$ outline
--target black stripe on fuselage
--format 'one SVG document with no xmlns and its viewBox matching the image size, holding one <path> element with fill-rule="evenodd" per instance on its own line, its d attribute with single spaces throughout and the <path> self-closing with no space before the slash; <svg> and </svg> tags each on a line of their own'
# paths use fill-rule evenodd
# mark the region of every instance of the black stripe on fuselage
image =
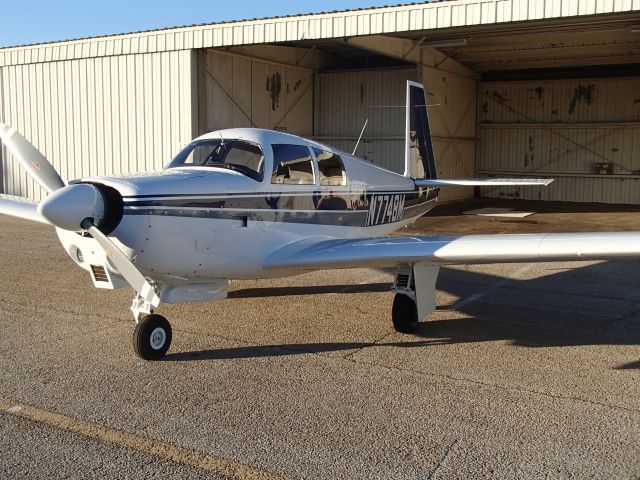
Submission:
<svg viewBox="0 0 640 480">
<path fill-rule="evenodd" d="M 151 215 L 275 222 L 319 224 L 342 226 L 374 226 L 398 222 L 405 218 L 415 217 L 424 214 L 434 206 L 438 195 L 438 188 L 429 188 L 410 191 L 362 192 L 292 192 L 275 195 L 272 191 L 268 194 L 192 195 L 183 194 L 175 195 L 138 196 L 125 198 L 125 215 Z"/>
<path fill-rule="evenodd" d="M 414 193 L 420 190 L 395 190 L 367 191 L 352 189 L 350 190 L 318 190 L 308 191 L 295 190 L 285 191 L 263 191 L 241 192 L 215 193 L 191 193 L 157 194 L 131 195 L 124 196 L 125 201 L 132 201 L 153 199 L 174 198 L 217 198 L 240 197 L 259 197 L 282 196 L 311 196 L 334 195 L 358 195 L 376 193 L 374 194 L 395 193 Z M 426 193 L 429 189 L 434 190 L 439 190 L 435 187 L 421 188 L 421 191 Z"/>
</svg>

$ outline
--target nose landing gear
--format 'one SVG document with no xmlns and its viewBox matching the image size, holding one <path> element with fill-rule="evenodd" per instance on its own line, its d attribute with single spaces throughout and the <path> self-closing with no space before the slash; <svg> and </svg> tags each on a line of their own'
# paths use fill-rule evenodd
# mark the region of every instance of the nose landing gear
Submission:
<svg viewBox="0 0 640 480">
<path fill-rule="evenodd" d="M 164 356 L 169 349 L 172 339 L 172 330 L 170 324 L 166 318 L 161 315 L 153 313 L 160 302 L 159 295 L 156 295 L 155 302 L 151 303 L 138 293 L 132 303 L 131 308 L 136 324 L 133 334 L 133 347 L 136 354 L 143 359 L 148 360 L 156 360 Z M 154 286 L 148 286 L 158 293 L 160 291 Z"/>
<path fill-rule="evenodd" d="M 165 317 L 160 315 L 151 313 L 141 318 L 136 325 L 133 335 L 133 346 L 134 350 L 138 356 L 146 360 L 155 360 L 160 358 L 165 355 L 170 346 L 172 338 L 172 330 L 170 324 Z"/>
</svg>

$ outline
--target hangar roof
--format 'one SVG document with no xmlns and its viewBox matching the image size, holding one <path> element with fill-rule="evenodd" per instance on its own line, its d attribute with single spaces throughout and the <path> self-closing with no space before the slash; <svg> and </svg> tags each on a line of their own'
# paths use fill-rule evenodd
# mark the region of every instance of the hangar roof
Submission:
<svg viewBox="0 0 640 480">
<path fill-rule="evenodd" d="M 519 59 L 523 48 L 514 48 L 512 35 L 504 35 L 508 30 L 539 34 L 537 49 L 554 45 L 549 32 L 568 43 L 565 47 L 570 48 L 581 42 L 591 49 L 594 44 L 588 33 L 581 38 L 561 38 L 562 34 L 581 27 L 583 33 L 624 22 L 622 37 L 600 42 L 600 53 L 604 58 L 611 55 L 610 45 L 615 44 L 618 53 L 628 58 L 622 63 L 630 63 L 629 55 L 639 51 L 640 23 L 640 0 L 439 0 L 430 2 L 371 8 L 197 25 L 15 47 L 0 49 L 0 66 L 15 65 L 107 56 L 258 44 L 331 42 L 346 37 L 377 35 L 391 35 L 428 40 L 435 47 L 439 40 L 445 49 L 452 36 L 474 34 L 474 43 L 456 51 L 457 60 L 472 64 L 477 63 L 479 68 L 496 68 L 491 59 L 499 55 L 502 64 Z M 491 39 L 491 34 L 502 38 L 502 44 Z M 557 51 L 547 55 L 562 61 Z"/>
</svg>

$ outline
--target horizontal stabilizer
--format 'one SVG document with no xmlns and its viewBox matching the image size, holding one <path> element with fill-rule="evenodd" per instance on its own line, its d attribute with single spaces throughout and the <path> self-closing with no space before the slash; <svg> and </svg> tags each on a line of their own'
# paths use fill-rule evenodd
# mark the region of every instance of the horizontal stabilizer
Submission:
<svg viewBox="0 0 640 480">
<path fill-rule="evenodd" d="M 433 186 L 437 187 L 454 186 L 520 186 L 533 185 L 546 186 L 553 182 L 553 179 L 533 178 L 522 178 L 518 179 L 504 178 L 471 178 L 467 179 L 448 179 L 444 180 L 440 179 L 415 179 L 415 185 L 418 187 L 428 187 Z"/>
<path fill-rule="evenodd" d="M 38 203 L 20 197 L 5 195 L 0 195 L 0 214 L 8 215 L 41 223 L 48 224 L 48 223 L 44 218 L 40 216 L 36 209 Z"/>
</svg>

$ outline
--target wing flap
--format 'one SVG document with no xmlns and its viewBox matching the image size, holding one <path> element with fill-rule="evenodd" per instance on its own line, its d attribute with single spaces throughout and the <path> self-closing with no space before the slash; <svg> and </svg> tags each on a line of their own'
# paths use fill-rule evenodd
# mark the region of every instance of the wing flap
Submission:
<svg viewBox="0 0 640 480">
<path fill-rule="evenodd" d="M 521 178 L 517 179 L 507 178 L 469 178 L 467 179 L 415 179 L 415 185 L 418 187 L 424 187 L 435 186 L 439 187 L 452 186 L 524 186 L 531 185 L 546 186 L 553 182 L 553 179 L 535 178 Z"/>
<path fill-rule="evenodd" d="M 30 200 L 19 197 L 6 195 L 0 195 L 0 214 L 8 215 L 28 220 L 46 224 L 49 223 L 42 217 L 41 217 L 37 211 L 37 203 Z"/>
<path fill-rule="evenodd" d="M 334 268 L 373 267 L 383 267 L 401 264 L 429 263 L 435 265 L 505 263 L 574 260 L 592 260 L 640 258 L 640 232 L 604 233 L 500 234 L 432 237 L 392 237 L 344 240 L 322 240 L 298 242 L 281 248 L 267 258 L 264 265 L 266 270 L 310 270 Z"/>
</svg>

